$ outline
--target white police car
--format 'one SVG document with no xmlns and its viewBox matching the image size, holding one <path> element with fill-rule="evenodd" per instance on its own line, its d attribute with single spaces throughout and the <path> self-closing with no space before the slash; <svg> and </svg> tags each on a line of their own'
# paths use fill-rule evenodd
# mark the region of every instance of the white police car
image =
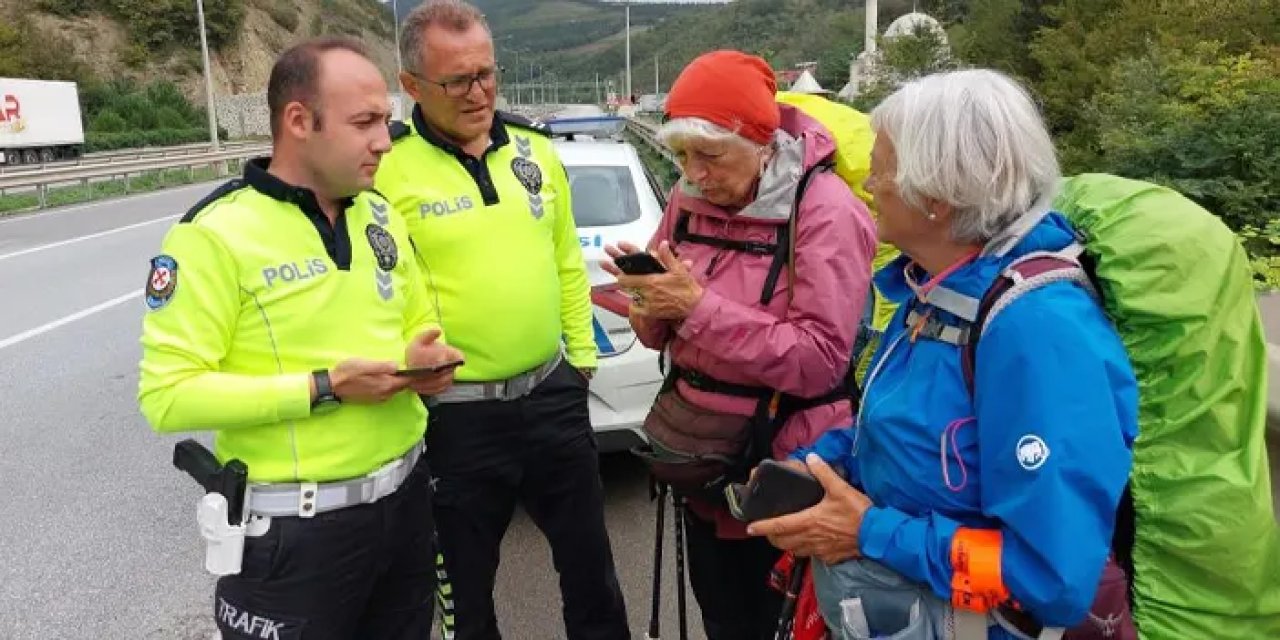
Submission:
<svg viewBox="0 0 1280 640">
<path fill-rule="evenodd" d="M 574 215 L 593 290 L 595 339 L 599 356 L 599 368 L 590 385 L 590 416 L 602 452 L 625 450 L 643 442 L 640 427 L 662 382 L 655 351 L 641 345 L 632 331 L 623 309 L 609 303 L 608 292 L 615 279 L 600 268 L 601 261 L 608 259 L 603 247 L 623 241 L 644 246 L 654 234 L 663 214 L 664 195 L 643 165 L 635 148 L 618 137 L 626 121 L 610 117 L 552 119 L 548 123 L 555 135 L 555 146 L 565 166 L 571 186 Z"/>
</svg>

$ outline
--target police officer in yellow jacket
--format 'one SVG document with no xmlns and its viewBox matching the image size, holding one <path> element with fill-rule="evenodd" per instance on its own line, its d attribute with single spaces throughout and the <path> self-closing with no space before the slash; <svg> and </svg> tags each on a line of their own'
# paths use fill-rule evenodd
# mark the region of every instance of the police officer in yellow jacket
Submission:
<svg viewBox="0 0 1280 640">
<path fill-rule="evenodd" d="M 231 181 L 197 204 L 166 236 L 162 254 L 152 259 L 147 287 L 139 399 L 142 411 L 158 432 L 213 429 L 219 462 L 237 459 L 247 464 L 249 486 L 242 561 L 216 587 L 214 615 L 222 638 L 336 639 L 429 637 L 432 619 L 435 569 L 429 474 L 422 452 L 426 411 L 418 393 L 439 394 L 451 385 L 450 370 L 405 376 L 402 367 L 431 370 L 462 355 L 439 340 L 438 316 L 427 296 L 403 221 L 370 186 L 381 156 L 389 148 L 387 87 L 360 44 L 344 39 L 318 39 L 301 44 L 282 54 L 271 72 L 268 94 L 274 142 L 273 157 L 247 163 L 243 178 Z"/>
<path fill-rule="evenodd" d="M 492 40 L 483 16 L 473 7 L 457 0 L 429 0 L 405 18 L 402 34 L 402 84 L 416 102 L 410 122 L 393 124 L 393 148 L 379 169 L 376 185 L 406 220 L 434 298 L 438 297 L 446 336 L 468 356 L 452 389 L 433 398 L 426 450 L 434 476 L 437 531 L 452 595 L 458 640 L 499 639 L 492 598 L 501 540 L 518 502 L 548 538 L 560 580 L 568 639 L 618 640 L 631 637 L 605 525 L 597 454 L 588 414 L 587 384 L 596 362 L 589 285 L 571 210 L 567 176 L 544 130 L 529 121 L 494 111 L 498 80 Z"/>
</svg>

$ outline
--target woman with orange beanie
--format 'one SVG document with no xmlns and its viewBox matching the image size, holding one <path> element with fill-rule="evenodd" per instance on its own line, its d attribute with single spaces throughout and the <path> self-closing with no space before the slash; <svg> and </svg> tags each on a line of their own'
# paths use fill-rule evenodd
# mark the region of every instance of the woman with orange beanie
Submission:
<svg viewBox="0 0 1280 640">
<path fill-rule="evenodd" d="M 846 382 L 853 342 L 868 290 L 876 236 L 870 212 L 829 167 L 836 146 L 829 131 L 794 107 L 777 104 L 774 72 L 763 59 L 734 51 L 716 51 L 697 58 L 681 74 L 671 90 L 659 138 L 679 159 L 683 177 L 671 192 L 664 219 L 647 249 L 664 266 L 665 274 L 625 275 L 613 264 L 604 265 L 633 296 L 629 319 L 643 345 L 669 353 L 668 378 L 644 425 L 651 447 L 644 455 L 656 477 L 686 499 L 691 512 L 685 523 L 690 578 L 709 640 L 772 639 L 782 597 L 768 586 L 768 577 L 781 553 L 763 539 L 747 537 L 744 525 L 732 518 L 722 498 L 725 483 L 744 481 L 749 470 L 766 457 L 780 458 L 815 441 L 826 430 L 851 424 L 851 398 Z M 624 244 L 609 250 L 613 257 L 640 252 L 640 248 Z"/>
</svg>

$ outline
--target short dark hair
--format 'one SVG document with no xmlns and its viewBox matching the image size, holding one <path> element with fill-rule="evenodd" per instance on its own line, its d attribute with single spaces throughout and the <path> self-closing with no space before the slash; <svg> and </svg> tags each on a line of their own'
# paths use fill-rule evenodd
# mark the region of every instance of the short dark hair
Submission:
<svg viewBox="0 0 1280 640">
<path fill-rule="evenodd" d="M 366 47 L 352 38 L 337 36 L 327 36 L 307 40 L 290 48 L 280 55 L 270 73 L 267 90 L 267 97 L 272 137 L 276 138 L 281 128 L 284 108 L 291 102 L 300 102 L 316 113 L 315 130 L 321 129 L 318 101 L 321 57 L 328 52 L 338 50 L 349 51 L 371 61 L 370 55 Z"/>
</svg>

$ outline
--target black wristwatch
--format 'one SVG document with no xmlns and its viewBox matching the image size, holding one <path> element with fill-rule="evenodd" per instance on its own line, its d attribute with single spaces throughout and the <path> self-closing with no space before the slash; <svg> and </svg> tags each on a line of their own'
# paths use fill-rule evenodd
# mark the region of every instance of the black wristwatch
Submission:
<svg viewBox="0 0 1280 640">
<path fill-rule="evenodd" d="M 312 374 L 317 394 L 315 399 L 311 404 L 311 414 L 322 414 L 330 412 L 340 407 L 341 401 L 334 391 L 328 370 L 316 370 Z"/>
</svg>

